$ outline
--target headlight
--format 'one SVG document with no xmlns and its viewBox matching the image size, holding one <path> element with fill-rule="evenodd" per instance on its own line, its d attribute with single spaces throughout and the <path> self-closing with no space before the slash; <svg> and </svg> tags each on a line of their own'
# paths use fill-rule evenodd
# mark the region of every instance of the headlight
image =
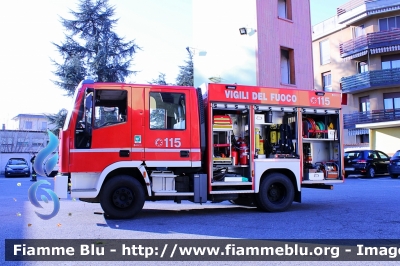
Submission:
<svg viewBox="0 0 400 266">
<path fill-rule="evenodd" d="M 6 167 L 6 171 L 11 171 L 12 169 L 10 167 Z"/>
<path fill-rule="evenodd" d="M 27 171 L 30 169 L 27 167 L 26 167 L 22 170 Z"/>
</svg>

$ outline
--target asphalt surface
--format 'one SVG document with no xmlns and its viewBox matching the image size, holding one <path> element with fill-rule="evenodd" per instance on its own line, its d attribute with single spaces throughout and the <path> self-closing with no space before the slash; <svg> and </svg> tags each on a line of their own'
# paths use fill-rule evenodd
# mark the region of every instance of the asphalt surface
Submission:
<svg viewBox="0 0 400 266">
<path fill-rule="evenodd" d="M 0 234 L 2 240 L 7 239 L 219 239 L 380 239 L 400 239 L 400 179 L 392 179 L 386 176 L 370 179 L 351 176 L 344 184 L 335 185 L 334 190 L 310 189 L 302 189 L 302 203 L 294 203 L 289 211 L 280 213 L 268 213 L 260 212 L 255 209 L 233 205 L 228 202 L 215 204 L 209 203 L 201 205 L 188 202 L 177 204 L 170 201 L 154 202 L 147 202 L 139 215 L 132 220 L 110 220 L 105 218 L 99 204 L 86 203 L 72 198 L 61 200 L 60 212 L 50 220 L 42 220 L 34 212 L 45 214 L 50 213 L 53 207 L 52 202 L 46 203 L 42 202 L 43 209 L 39 209 L 32 205 L 28 198 L 28 190 L 32 183 L 29 178 L 5 178 L 0 175 L 1 199 Z M 243 262 L 145 262 L 141 265 L 153 265 L 157 264 L 168 265 L 243 265 Z M 4 240 L 0 244 L 0 263 L 7 265 L 54 265 L 54 262 L 4 262 Z M 59 265 L 132 265 L 132 262 L 55 262 Z M 365 262 L 322 262 L 326 265 L 365 265 Z M 290 265 L 286 262 L 260 262 L 259 265 Z M 296 262 L 295 265 L 310 265 L 318 262 Z M 52 183 L 52 179 L 38 176 L 38 180 L 46 180 Z M 371 262 L 367 265 L 380 265 L 383 263 Z M 384 262 L 385 266 L 393 262 Z"/>
</svg>

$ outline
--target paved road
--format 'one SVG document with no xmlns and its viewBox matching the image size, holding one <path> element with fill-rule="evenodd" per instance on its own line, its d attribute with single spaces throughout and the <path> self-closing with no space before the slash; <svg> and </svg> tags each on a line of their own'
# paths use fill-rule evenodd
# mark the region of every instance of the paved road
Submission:
<svg viewBox="0 0 400 266">
<path fill-rule="evenodd" d="M 336 185 L 333 190 L 303 189 L 303 203 L 294 203 L 289 211 L 281 213 L 264 213 L 252 208 L 235 206 L 227 202 L 216 204 L 205 204 L 201 205 L 185 202 L 178 204 L 171 202 L 146 202 L 144 209 L 134 220 L 106 220 L 99 204 L 86 203 L 72 199 L 62 200 L 60 210 L 57 216 L 49 220 L 42 220 L 36 216 L 35 211 L 42 213 L 51 213 L 52 203 L 42 205 L 46 208 L 39 210 L 30 203 L 27 196 L 27 191 L 32 182 L 27 178 L 5 178 L 0 175 L 0 186 L 2 190 L 0 197 L 2 203 L 0 220 L 1 228 L 0 234 L 2 239 L 62 239 L 67 238 L 90 239 L 196 239 L 234 238 L 257 239 L 398 239 L 400 235 L 400 179 L 392 179 L 386 176 L 371 179 L 351 177 L 343 184 Z M 4 261 L 4 241 L 0 245 L 0 261 Z M 52 183 L 52 179 L 38 176 L 38 180 L 46 179 Z M 41 263 L 32 263 L 25 265 L 48 265 Z M 79 263 L 65 263 L 65 265 L 78 265 Z M 223 265 L 236 265 L 234 261 Z M 164 263 L 168 265 L 176 265 L 176 263 Z M 202 263 L 189 263 L 193 266 Z M 131 265 L 123 262 L 119 265 Z M 89 262 L 84 265 L 93 265 Z M 280 265 L 285 262 L 276 262 Z"/>
</svg>

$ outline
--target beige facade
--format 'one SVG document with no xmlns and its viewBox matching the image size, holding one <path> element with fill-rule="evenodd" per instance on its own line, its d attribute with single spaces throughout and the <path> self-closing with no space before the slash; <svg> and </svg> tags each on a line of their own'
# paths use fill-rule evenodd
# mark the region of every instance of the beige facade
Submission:
<svg viewBox="0 0 400 266">
<path fill-rule="evenodd" d="M 47 131 L 47 129 L 51 129 L 52 127 L 53 126 L 49 123 L 48 119 L 45 115 L 33 114 L 20 114 L 18 115 L 12 119 L 13 123 L 12 127 L 11 129 L 15 130 L 36 131 Z"/>
<path fill-rule="evenodd" d="M 400 2 L 392 0 L 368 1 L 353 0 L 338 8 L 337 15 L 313 26 L 313 61 L 315 90 L 322 90 L 342 91 L 348 102 L 342 106 L 344 117 L 345 146 L 363 146 L 381 150 L 391 155 L 400 148 Z M 326 77 L 330 75 L 330 80 Z"/>
</svg>

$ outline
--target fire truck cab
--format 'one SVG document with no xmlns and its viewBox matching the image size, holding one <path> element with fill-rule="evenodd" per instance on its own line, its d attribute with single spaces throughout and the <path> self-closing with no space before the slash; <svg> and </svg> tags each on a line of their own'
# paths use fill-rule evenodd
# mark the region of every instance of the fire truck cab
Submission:
<svg viewBox="0 0 400 266">
<path fill-rule="evenodd" d="M 67 116 L 64 126 L 59 135 L 60 143 L 59 149 L 60 161 L 59 175 L 55 176 L 55 191 L 60 198 L 68 190 L 72 197 L 89 202 L 99 202 L 107 216 L 119 218 L 131 218 L 143 208 L 145 200 L 173 200 L 179 203 L 182 199 L 197 203 L 230 201 L 236 204 L 243 204 L 255 206 L 264 211 L 283 211 L 288 209 L 293 201 L 301 202 L 301 187 L 332 188 L 333 183 L 342 183 L 344 179 L 342 157 L 342 136 L 341 93 L 223 84 L 208 84 L 198 88 L 188 87 L 115 83 L 101 83 L 85 80 L 76 88 L 73 105 Z"/>
</svg>

